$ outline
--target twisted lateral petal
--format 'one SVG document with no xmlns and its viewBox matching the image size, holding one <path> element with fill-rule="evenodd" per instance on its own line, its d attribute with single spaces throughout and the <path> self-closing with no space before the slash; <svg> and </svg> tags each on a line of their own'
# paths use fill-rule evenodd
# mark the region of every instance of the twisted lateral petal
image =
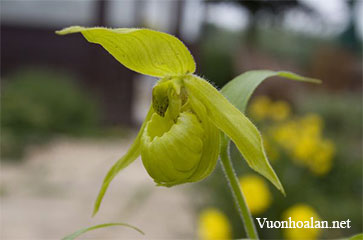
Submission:
<svg viewBox="0 0 363 240">
<path fill-rule="evenodd" d="M 188 181 L 191 182 L 195 182 L 201 180 L 210 175 L 216 166 L 219 154 L 220 136 L 220 130 L 212 123 L 208 117 L 206 108 L 204 106 L 199 100 L 194 97 L 190 95 L 189 100 L 193 110 L 196 114 L 202 123 L 205 132 L 203 140 L 203 150 L 199 165 L 197 169 Z"/>
<path fill-rule="evenodd" d="M 145 127 L 147 122 L 151 117 L 154 112 L 152 107 L 150 107 L 149 111 L 142 125 L 136 138 L 131 146 L 125 155 L 116 162 L 108 172 L 104 179 L 96 200 L 94 205 L 93 216 L 98 212 L 100 205 L 109 185 L 114 178 L 118 173 L 118 172 L 126 167 L 136 159 L 140 154 L 140 139 Z"/>
<path fill-rule="evenodd" d="M 260 133 L 250 120 L 227 100 L 221 93 L 205 80 L 193 75 L 189 75 L 184 81 L 186 87 L 189 95 L 192 95 L 202 102 L 206 108 L 210 119 L 215 125 L 232 139 L 250 167 L 264 176 L 268 179 L 284 194 L 283 188 L 277 176 L 271 166 L 264 151 L 262 140 Z"/>
<path fill-rule="evenodd" d="M 58 34 L 62 35 L 81 32 L 89 42 L 99 44 L 102 46 L 123 65 L 132 70 L 147 75 L 157 77 L 174 76 L 195 72 L 195 63 L 193 58 L 186 46 L 174 36 L 164 33 L 147 29 L 125 28 L 111 29 L 99 27 L 88 28 L 77 26 L 72 26 L 56 32 Z"/>
</svg>

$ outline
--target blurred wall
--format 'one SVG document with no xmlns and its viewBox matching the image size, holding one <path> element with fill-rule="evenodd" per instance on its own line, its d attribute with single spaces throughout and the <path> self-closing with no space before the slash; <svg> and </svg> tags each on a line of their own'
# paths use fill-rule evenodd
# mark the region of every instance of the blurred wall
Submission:
<svg viewBox="0 0 363 240">
<path fill-rule="evenodd" d="M 99 46 L 87 43 L 81 35 L 59 36 L 54 33 L 55 30 L 71 25 L 105 25 L 105 1 L 91 1 L 85 2 L 68 1 L 64 2 L 58 1 L 51 2 L 41 1 L 6 1 L 2 3 L 1 12 L 1 77 L 6 80 L 7 75 L 23 67 L 36 66 L 70 72 L 77 76 L 85 91 L 90 92 L 93 97 L 99 101 L 104 117 L 104 123 L 111 124 L 132 124 L 131 105 L 133 93 L 133 73 L 122 66 L 109 54 Z"/>
</svg>

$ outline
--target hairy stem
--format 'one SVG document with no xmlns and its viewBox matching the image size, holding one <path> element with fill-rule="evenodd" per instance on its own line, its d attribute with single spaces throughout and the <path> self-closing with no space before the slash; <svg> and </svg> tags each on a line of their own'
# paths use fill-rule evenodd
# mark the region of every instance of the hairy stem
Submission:
<svg viewBox="0 0 363 240">
<path fill-rule="evenodd" d="M 235 202 L 240 214 L 242 221 L 243 221 L 245 230 L 248 238 L 253 239 L 258 239 L 258 234 L 252 218 L 249 209 L 247 205 L 242 191 L 241 190 L 238 179 L 236 175 L 228 152 L 229 148 L 229 139 L 223 135 L 221 142 L 220 156 L 223 168 L 231 190 L 233 194 Z"/>
</svg>

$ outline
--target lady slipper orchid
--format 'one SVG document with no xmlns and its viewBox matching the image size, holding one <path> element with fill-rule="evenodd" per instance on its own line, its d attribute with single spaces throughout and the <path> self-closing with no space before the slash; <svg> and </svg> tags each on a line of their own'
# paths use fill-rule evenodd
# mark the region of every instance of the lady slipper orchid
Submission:
<svg viewBox="0 0 363 240">
<path fill-rule="evenodd" d="M 147 29 L 109 29 L 100 27 L 90 28 L 75 26 L 56 32 L 61 35 L 80 32 L 89 42 L 99 44 L 123 65 L 132 70 L 139 73 L 159 78 L 159 80 L 152 90 L 152 103 L 148 113 L 135 140 L 125 155 L 117 161 L 109 171 L 105 178 L 94 207 L 94 215 L 98 210 L 102 199 L 110 183 L 120 170 L 126 167 L 140 155 L 145 169 L 158 185 L 168 187 L 189 182 L 195 182 L 203 179 L 212 173 L 218 160 L 221 137 L 228 136 L 235 144 L 250 167 L 270 180 L 283 193 L 283 188 L 268 160 L 264 150 L 261 136 L 258 130 L 244 114 L 232 104 L 220 92 L 204 79 L 193 74 L 196 68 L 193 57 L 183 43 L 175 37 L 165 33 Z"/>
</svg>

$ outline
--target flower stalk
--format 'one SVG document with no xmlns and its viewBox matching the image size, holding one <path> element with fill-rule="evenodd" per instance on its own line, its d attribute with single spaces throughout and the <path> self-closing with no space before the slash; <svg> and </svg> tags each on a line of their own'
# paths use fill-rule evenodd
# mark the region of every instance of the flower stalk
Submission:
<svg viewBox="0 0 363 240">
<path fill-rule="evenodd" d="M 246 203 L 246 201 L 241 188 L 239 184 L 238 179 L 234 170 L 229 154 L 229 140 L 226 136 L 222 136 L 221 141 L 220 154 L 221 164 L 233 195 L 236 206 L 238 208 L 241 219 L 242 219 L 246 234 L 249 239 L 258 239 L 258 234 L 254 223 L 249 209 Z"/>
</svg>

